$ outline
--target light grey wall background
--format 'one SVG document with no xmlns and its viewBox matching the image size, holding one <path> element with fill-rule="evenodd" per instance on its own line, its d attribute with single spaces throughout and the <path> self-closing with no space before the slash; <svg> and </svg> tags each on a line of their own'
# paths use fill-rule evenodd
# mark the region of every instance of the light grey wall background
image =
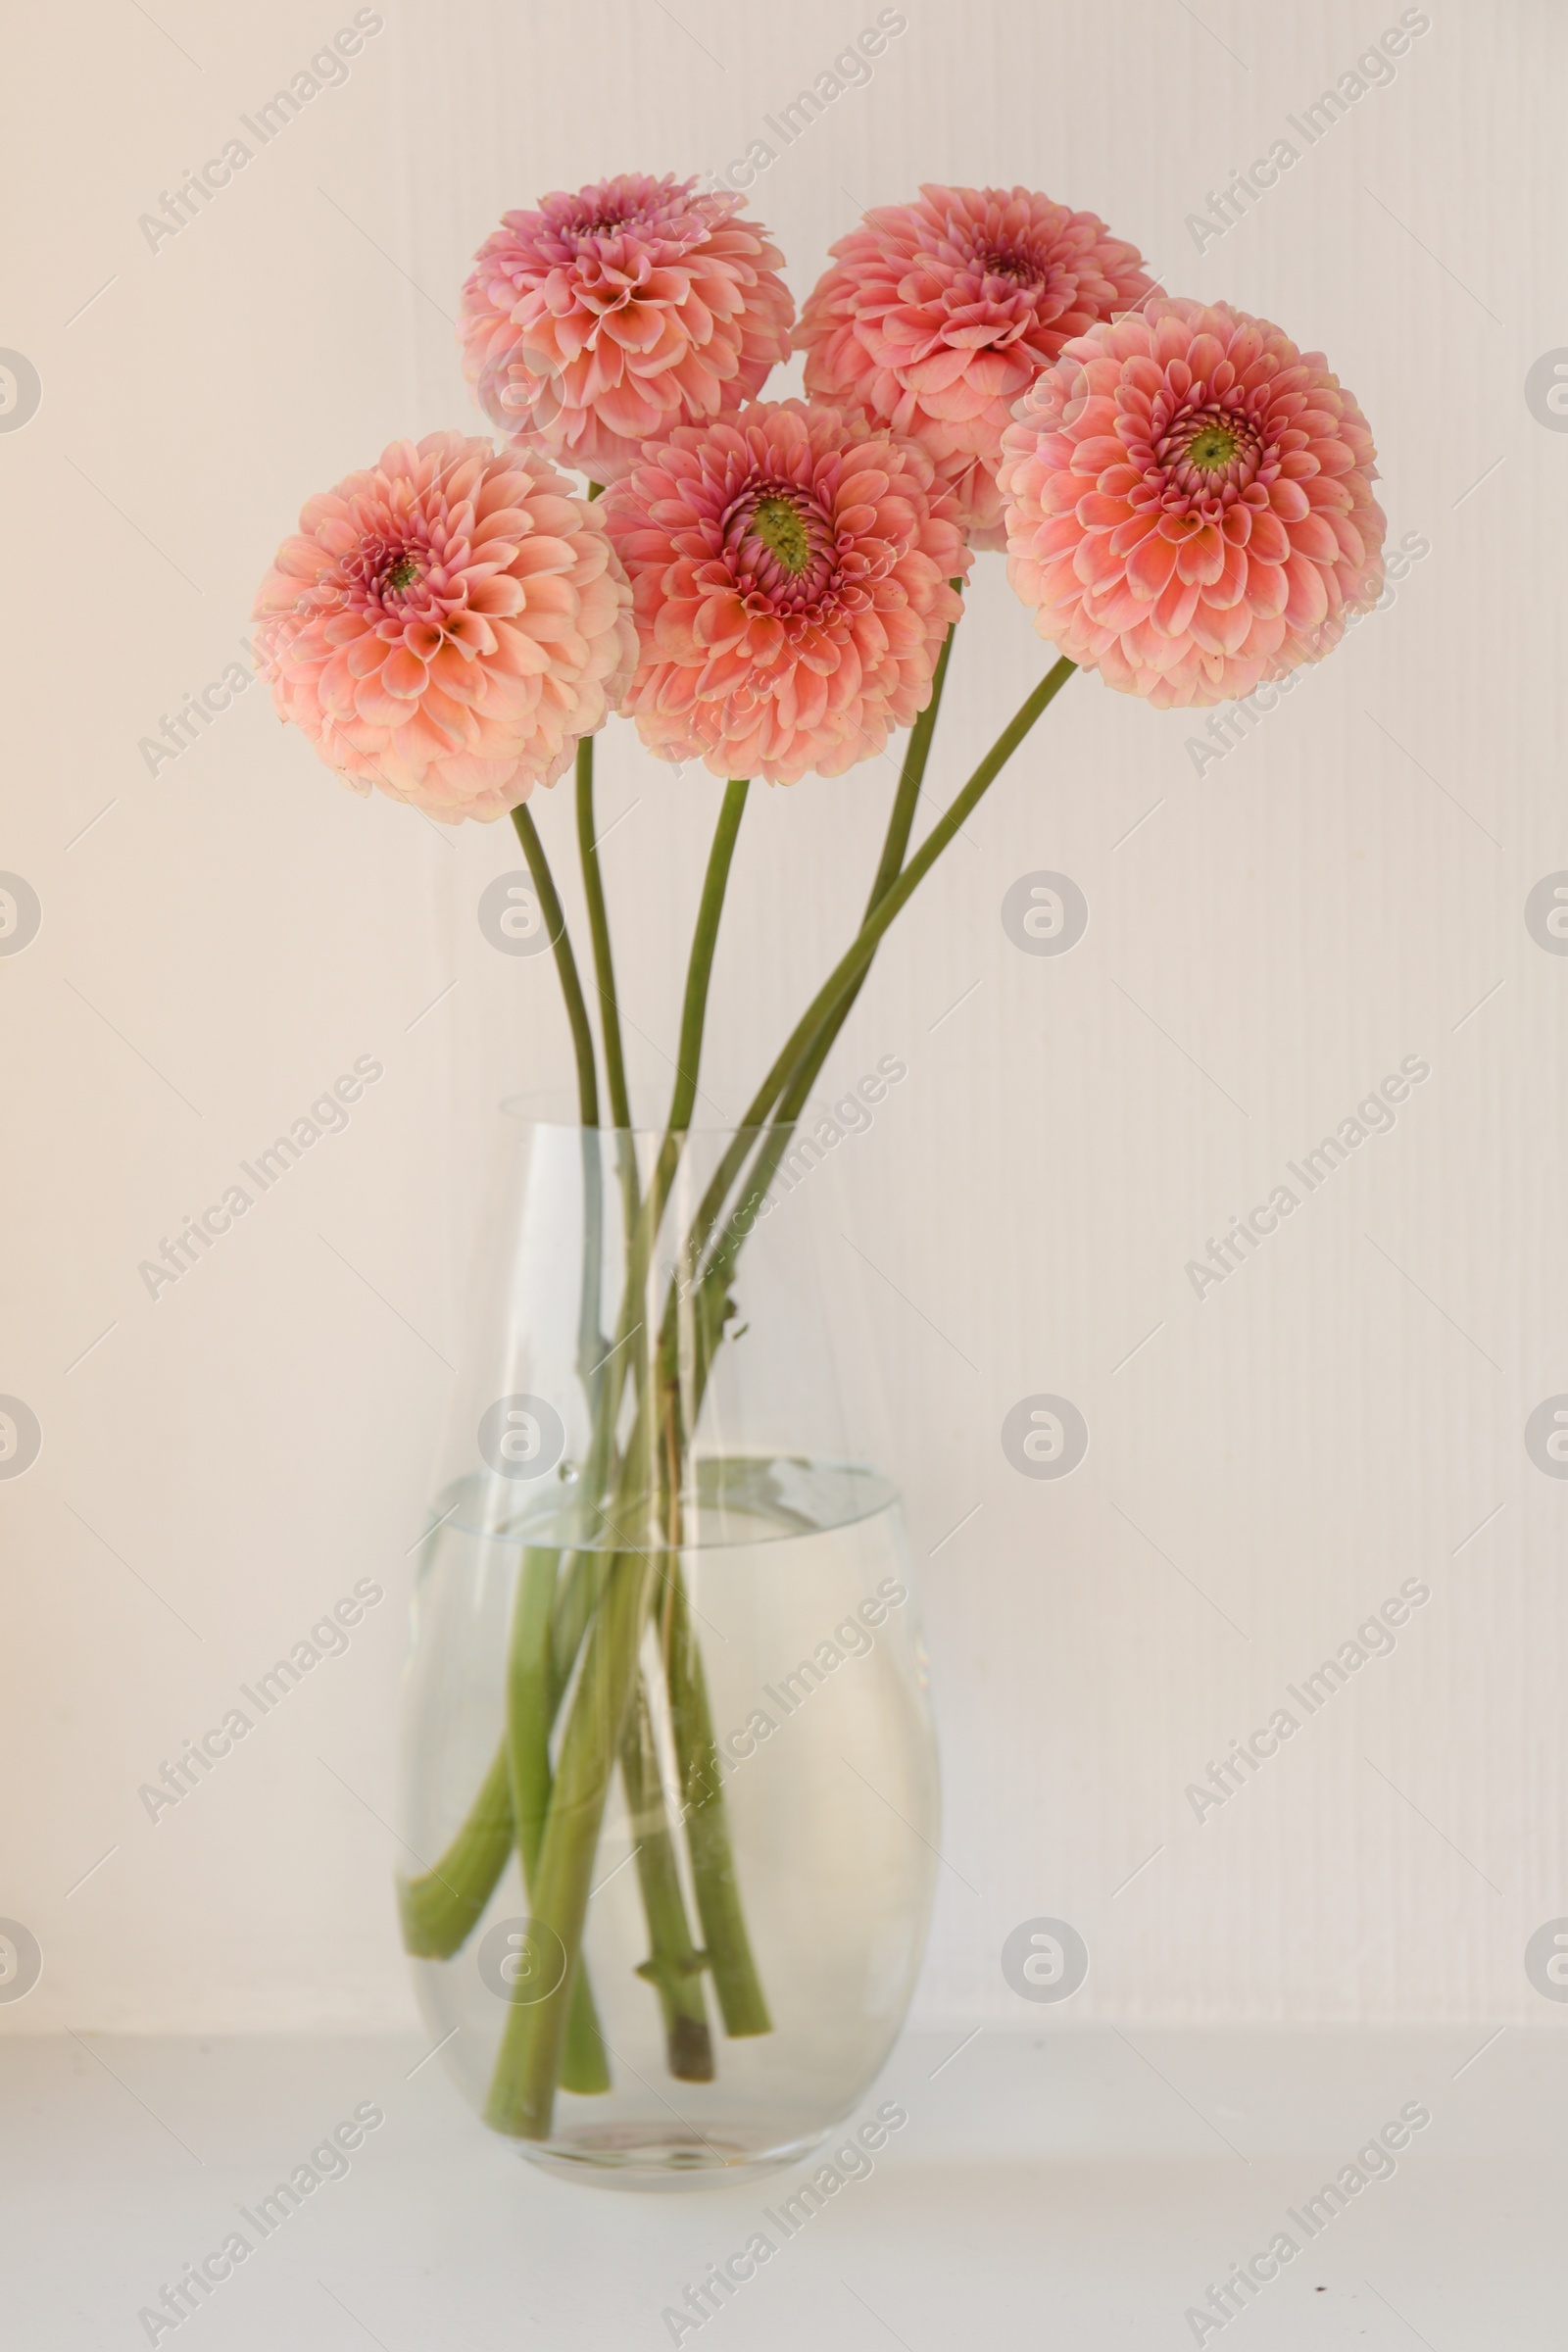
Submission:
<svg viewBox="0 0 1568 2352">
<path fill-rule="evenodd" d="M 1430 543 L 1384 610 L 1236 750 L 1195 773 L 1197 723 L 1075 681 L 900 925 L 837 1053 L 844 1079 L 896 1051 L 911 1075 L 845 1156 L 894 1388 L 898 1459 L 926 1583 L 948 1786 L 947 1859 L 920 2013 L 930 2022 L 1018 2022 L 997 1952 L 1020 1918 L 1064 1915 L 1092 1946 L 1082 2011 L 1114 2018 L 1548 2017 L 1521 1966 L 1527 1935 L 1566 1911 L 1563 1544 L 1568 1488 L 1526 1455 L 1526 1415 L 1568 1386 L 1562 1187 L 1568 962 L 1526 930 L 1526 893 L 1568 863 L 1561 748 L 1568 438 L 1525 374 L 1567 341 L 1564 22 L 1526 0 L 1436 0 L 1396 70 L 1310 146 L 1288 128 L 1401 14 L 1394 3 L 905 4 L 908 30 L 753 188 L 802 295 L 858 211 L 932 179 L 1023 181 L 1101 212 L 1182 290 L 1254 308 L 1328 354 L 1374 422 L 1392 532 Z M 458 834 L 341 792 L 254 689 L 155 778 L 137 744 L 237 657 L 254 585 L 302 500 L 403 434 L 473 421 L 450 326 L 467 258 L 506 206 L 622 168 L 720 170 L 877 12 L 846 0 L 762 9 L 385 0 L 361 55 L 177 236 L 151 250 L 137 220 L 354 16 L 346 0 L 283 0 L 259 15 L 183 0 L 98 0 L 68 28 L 44 11 L 13 23 L 2 163 L 10 233 L 0 341 L 38 370 L 38 414 L 0 437 L 0 613 L 10 676 L 2 865 L 37 892 L 39 936 L 0 964 L 7 1117 L 0 1388 L 37 1414 L 42 1455 L 0 1489 L 0 1738 L 9 1801 L 0 1908 L 38 1936 L 46 1971 L 0 2030 L 380 2025 L 412 2016 L 389 1906 L 393 1702 L 489 1103 L 569 1070 L 550 970 L 494 955 L 473 919 L 479 891 L 517 859 L 503 827 Z M 718 965 L 715 1066 L 750 1072 L 846 938 L 874 858 L 893 771 L 754 796 Z M 638 1078 L 661 1085 L 714 784 L 662 772 L 617 726 L 603 756 L 606 861 L 636 1004 Z M 135 1789 L 363 1576 L 387 1588 L 355 1639 L 178 1809 L 150 1824 Z M 353 1116 L 172 1290 L 148 1298 L 136 1265 L 362 1054 L 385 1065 Z M 1409 1054 L 1432 1075 L 1236 1277 L 1197 1298 L 1183 1266 Z M 934 781 L 951 788 L 1040 670 L 1042 650 L 989 557 L 963 626 Z M 1244 1791 L 1198 1822 L 1185 1790 L 1409 1578 L 1431 1598 Z M 1018 1477 L 999 1443 L 1008 1407 L 1040 1390 L 1069 1396 L 1090 1425 L 1088 1459 L 1060 1483 Z M 1071 874 L 1092 909 L 1087 936 L 1061 958 L 1018 953 L 999 916 L 1007 887 L 1040 867 Z M 1187 218 L 1281 136 L 1303 152 L 1246 219 L 1205 238 Z M 570 810 L 559 794 L 540 819 L 564 859 Z"/>
</svg>

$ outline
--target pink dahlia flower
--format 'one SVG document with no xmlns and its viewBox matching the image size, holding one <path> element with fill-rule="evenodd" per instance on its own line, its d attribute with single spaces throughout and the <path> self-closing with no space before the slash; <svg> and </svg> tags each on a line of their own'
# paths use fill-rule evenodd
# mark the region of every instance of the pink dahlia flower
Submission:
<svg viewBox="0 0 1568 2352">
<path fill-rule="evenodd" d="M 1025 188 L 968 190 L 929 184 L 914 204 L 876 209 L 830 250 L 837 259 L 807 300 L 795 340 L 807 352 L 806 389 L 920 442 L 935 462 L 939 479 L 957 495 L 960 521 L 977 547 L 1003 546 L 1002 511 L 995 478 L 1002 437 L 1017 400 L 1071 337 L 1140 302 L 1153 289 L 1136 248 L 1113 237 L 1095 214 L 1074 212 Z"/>
<path fill-rule="evenodd" d="M 629 590 L 597 512 L 542 458 L 496 452 L 489 441 L 440 433 L 387 447 L 377 466 L 306 502 L 298 534 L 284 541 L 256 598 L 257 645 L 281 716 L 298 724 L 348 785 L 367 796 L 371 785 L 447 822 L 495 818 L 526 799 L 536 783 L 552 784 L 571 760 L 577 738 L 598 728 L 623 692 L 636 657 Z"/>
<path fill-rule="evenodd" d="M 1343 634 L 1347 614 L 1367 610 L 1382 592 L 1385 517 L 1373 495 L 1374 442 L 1359 408 L 1316 353 L 1303 355 L 1278 326 L 1228 308 L 1159 297 L 1139 314 L 1091 329 L 1030 389 L 1003 440 L 1009 577 L 1046 638 L 1076 662 L 1160 707 L 1209 704 L 1249 694 L 1258 683 L 1327 654 Z"/>
<path fill-rule="evenodd" d="M 463 294 L 460 326 L 466 370 L 484 411 L 500 428 L 605 482 L 619 478 L 637 462 L 643 443 L 677 424 L 702 420 L 756 395 L 772 367 L 789 354 L 794 302 L 777 270 L 783 258 L 762 229 L 735 218 L 744 199 L 732 194 L 694 194 L 695 181 L 627 173 L 572 193 L 548 194 L 537 210 L 512 212 L 480 249 Z"/>
<path fill-rule="evenodd" d="M 936 660 L 960 600 L 948 581 L 967 572 L 969 561 L 949 498 L 934 491 L 931 462 L 918 450 L 834 409 L 758 402 L 706 427 L 677 426 L 604 502 L 607 527 L 632 581 L 642 655 L 625 706 L 647 747 L 668 760 L 700 760 L 717 775 L 792 783 L 808 770 L 835 776 L 882 749 L 892 731 L 909 724 L 929 699 Z"/>
</svg>

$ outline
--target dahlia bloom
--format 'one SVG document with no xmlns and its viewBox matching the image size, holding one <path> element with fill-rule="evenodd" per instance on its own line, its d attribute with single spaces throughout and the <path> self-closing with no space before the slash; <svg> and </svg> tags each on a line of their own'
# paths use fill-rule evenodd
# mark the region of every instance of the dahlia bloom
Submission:
<svg viewBox="0 0 1568 2352">
<path fill-rule="evenodd" d="M 920 442 L 935 463 L 939 480 L 956 494 L 960 521 L 977 548 L 1003 547 L 1003 509 L 995 478 L 1003 432 L 1018 399 L 1072 336 L 1143 300 L 1153 289 L 1136 248 L 1113 237 L 1095 214 L 1074 212 L 1025 188 L 977 190 L 926 184 L 917 203 L 876 209 L 830 250 L 837 259 L 808 298 L 794 340 L 807 354 L 807 391 Z"/>
<path fill-rule="evenodd" d="M 1159 297 L 1139 314 L 1090 329 L 1025 396 L 1003 441 L 1009 581 L 1035 613 L 1037 631 L 1081 666 L 1099 668 L 1108 684 L 1167 708 L 1229 700 L 1332 650 L 1349 613 L 1368 610 L 1382 592 L 1385 517 L 1373 495 L 1374 445 L 1360 409 L 1316 353 L 1302 355 L 1279 327 L 1227 307 Z"/>
<path fill-rule="evenodd" d="M 440 433 L 388 446 L 375 466 L 308 501 L 256 596 L 257 647 L 280 715 L 298 724 L 347 784 L 367 797 L 371 784 L 444 821 L 495 818 L 558 777 L 571 760 L 577 738 L 598 728 L 622 694 L 636 658 L 629 590 L 596 511 L 542 458 L 496 453 L 489 440 Z"/>
<path fill-rule="evenodd" d="M 638 461 L 642 444 L 678 424 L 706 419 L 756 395 L 773 365 L 788 357 L 794 302 L 777 270 L 783 258 L 762 229 L 735 219 L 744 199 L 733 194 L 693 194 L 696 181 L 632 173 L 542 199 L 538 210 L 512 212 L 479 250 L 463 293 L 459 328 L 466 371 L 487 416 L 504 431 L 605 483 L 620 477 Z"/>
<path fill-rule="evenodd" d="M 966 573 L 970 560 L 948 498 L 938 493 L 924 453 L 838 411 L 792 402 L 755 403 L 705 427 L 677 426 L 603 503 L 607 528 L 632 582 L 641 659 L 624 706 L 649 750 L 669 760 L 700 760 L 717 775 L 792 783 L 808 770 L 835 776 L 882 749 L 892 731 L 908 725 L 929 699 L 936 661 L 960 600 L 948 581 Z"/>
</svg>

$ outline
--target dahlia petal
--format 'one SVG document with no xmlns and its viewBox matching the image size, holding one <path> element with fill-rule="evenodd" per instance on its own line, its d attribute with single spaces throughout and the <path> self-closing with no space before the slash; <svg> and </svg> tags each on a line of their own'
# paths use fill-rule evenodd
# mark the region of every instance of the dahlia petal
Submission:
<svg viewBox="0 0 1568 2352">
<path fill-rule="evenodd" d="M 381 665 L 379 675 L 385 692 L 401 701 L 416 699 L 424 688 L 428 674 L 427 665 L 404 646 L 397 646 Z"/>
<path fill-rule="evenodd" d="M 1131 566 L 1114 551 L 1114 534 L 1092 532 L 1081 537 L 1072 558 L 1072 570 L 1078 580 L 1091 588 L 1102 586 L 1128 575 Z"/>
<path fill-rule="evenodd" d="M 1219 579 L 1225 564 L 1225 544 L 1218 529 L 1206 522 L 1184 536 L 1176 548 L 1176 563 L 1179 575 L 1183 581 L 1206 585 Z"/>
<path fill-rule="evenodd" d="M 472 580 L 467 592 L 469 610 L 494 617 L 513 616 L 526 612 L 531 615 L 540 605 L 542 595 L 551 585 L 550 577 L 526 583 L 508 574 L 498 577 Z"/>
<path fill-rule="evenodd" d="M 1249 547 L 1252 560 L 1272 564 L 1283 564 L 1291 551 L 1292 536 L 1274 512 L 1250 510 L 1252 518 Z"/>
<path fill-rule="evenodd" d="M 1284 567 L 1289 589 L 1285 617 L 1293 629 L 1300 630 L 1313 628 L 1326 617 L 1329 609 L 1327 588 L 1322 570 L 1308 559 L 1293 552 Z"/>
<path fill-rule="evenodd" d="M 378 675 L 360 679 L 356 686 L 354 707 L 357 715 L 374 724 L 390 726 L 398 724 L 405 714 L 406 705 L 387 692 Z"/>
<path fill-rule="evenodd" d="M 1200 601 L 1200 591 L 1199 585 L 1178 577 L 1171 580 L 1155 603 L 1152 616 L 1154 625 L 1162 635 L 1177 638 L 1184 637 Z"/>
<path fill-rule="evenodd" d="M 1246 592 L 1248 607 L 1256 617 L 1271 618 L 1285 612 L 1289 596 L 1289 582 L 1284 565 L 1261 563 L 1250 552 Z"/>
<path fill-rule="evenodd" d="M 1321 564 L 1332 564 L 1339 559 L 1339 544 L 1328 520 L 1312 513 L 1294 524 L 1290 535 L 1294 551 Z"/>
<path fill-rule="evenodd" d="M 1250 567 L 1249 556 L 1245 550 L 1228 542 L 1222 542 L 1224 552 L 1222 569 L 1216 581 L 1204 585 L 1204 601 L 1214 608 L 1229 608 L 1240 603 L 1245 596 Z"/>
<path fill-rule="evenodd" d="M 551 674 L 551 656 L 542 644 L 514 623 L 503 621 L 494 625 L 497 649 L 492 663 L 499 675 L 519 678 L 543 677 Z"/>
<path fill-rule="evenodd" d="M 1085 615 L 1097 629 L 1118 634 L 1133 627 L 1149 612 L 1148 601 L 1138 597 L 1123 577 L 1102 592 L 1092 592 L 1085 605 Z M 1172 594 L 1183 593 L 1183 584 L 1175 580 L 1167 585 L 1155 607 L 1156 612 Z"/>
<path fill-rule="evenodd" d="M 1111 550 L 1119 557 L 1129 556 L 1148 536 L 1157 531 L 1159 519 L 1157 513 L 1134 514 L 1130 520 L 1117 527 L 1111 535 Z"/>
<path fill-rule="evenodd" d="M 1132 511 L 1125 500 L 1107 497 L 1097 491 L 1080 498 L 1075 511 L 1076 519 L 1086 529 L 1113 529 L 1132 518 Z"/>
<path fill-rule="evenodd" d="M 1126 564 L 1127 579 L 1136 592 L 1145 599 L 1155 598 L 1164 588 L 1177 565 L 1177 550 L 1156 532 L 1146 537 L 1133 552 Z"/>
<path fill-rule="evenodd" d="M 1308 499 L 1298 483 L 1282 478 L 1271 485 L 1269 502 L 1275 515 L 1285 523 L 1294 526 L 1304 518 L 1311 511 Z"/>
<path fill-rule="evenodd" d="M 1221 651 L 1227 655 L 1238 654 L 1247 641 L 1252 624 L 1252 615 L 1244 602 L 1236 601 L 1222 608 L 1214 606 L 1211 592 L 1205 602 L 1206 614 Z"/>
<path fill-rule="evenodd" d="M 385 648 L 376 634 L 369 630 L 346 648 L 348 668 L 356 680 L 378 672 L 385 655 Z"/>
</svg>

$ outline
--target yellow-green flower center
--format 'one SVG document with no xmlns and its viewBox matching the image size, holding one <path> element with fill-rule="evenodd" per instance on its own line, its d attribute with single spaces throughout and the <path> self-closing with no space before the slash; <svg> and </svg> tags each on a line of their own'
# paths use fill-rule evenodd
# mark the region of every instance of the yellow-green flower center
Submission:
<svg viewBox="0 0 1568 2352">
<path fill-rule="evenodd" d="M 1196 435 L 1187 452 L 1188 463 L 1204 471 L 1217 471 L 1227 466 L 1237 454 L 1239 444 L 1235 435 L 1224 426 L 1217 424 L 1207 424 Z"/>
<path fill-rule="evenodd" d="M 386 586 L 392 591 L 401 593 L 413 585 L 419 575 L 417 565 L 412 556 L 406 554 L 397 560 L 386 574 Z"/>
<path fill-rule="evenodd" d="M 790 575 L 797 576 L 805 571 L 810 559 L 810 545 L 805 524 L 795 505 L 787 497 L 772 495 L 760 501 L 753 514 L 751 526 L 753 533 L 779 561 Z"/>
</svg>

